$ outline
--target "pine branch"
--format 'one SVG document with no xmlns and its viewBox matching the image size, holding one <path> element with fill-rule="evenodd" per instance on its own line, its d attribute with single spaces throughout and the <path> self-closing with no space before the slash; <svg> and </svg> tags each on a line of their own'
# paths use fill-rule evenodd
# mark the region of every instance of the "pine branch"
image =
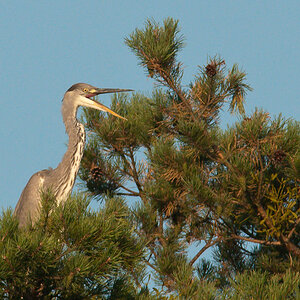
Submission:
<svg viewBox="0 0 300 300">
<path fill-rule="evenodd" d="M 281 245 L 281 242 L 279 241 L 270 241 L 262 240 L 251 238 L 249 238 L 233 234 L 230 234 L 232 235 L 228 238 L 226 239 L 231 239 L 231 238 L 235 239 L 242 240 L 249 242 L 260 244 L 267 245 L 272 245 L 277 246 Z"/>
<path fill-rule="evenodd" d="M 193 257 L 189 263 L 191 265 L 193 265 L 202 254 L 209 248 L 213 246 L 221 240 L 222 239 L 218 238 L 213 241 L 212 238 L 206 243 L 207 244 L 203 247 L 202 247 L 200 251 L 198 251 L 198 253 Z"/>
<path fill-rule="evenodd" d="M 134 157 L 133 151 L 131 147 L 129 149 L 129 156 L 131 160 L 131 166 L 132 174 L 134 181 L 135 182 L 140 194 L 144 193 L 143 192 L 142 186 L 139 180 L 139 176 L 136 167 L 136 163 Z"/>
<path fill-rule="evenodd" d="M 121 196 L 125 196 L 136 197 L 140 197 L 140 194 L 138 193 L 127 193 L 117 192 L 116 195 Z"/>
<path fill-rule="evenodd" d="M 148 261 L 149 260 L 144 259 L 144 262 L 155 271 L 156 271 L 158 275 L 160 273 L 159 269 L 158 269 L 152 264 Z"/>
<path fill-rule="evenodd" d="M 297 227 L 300 222 L 300 217 L 295 221 L 295 225 L 294 226 L 290 231 L 287 237 L 288 239 L 292 239 L 291 238 Z"/>
</svg>

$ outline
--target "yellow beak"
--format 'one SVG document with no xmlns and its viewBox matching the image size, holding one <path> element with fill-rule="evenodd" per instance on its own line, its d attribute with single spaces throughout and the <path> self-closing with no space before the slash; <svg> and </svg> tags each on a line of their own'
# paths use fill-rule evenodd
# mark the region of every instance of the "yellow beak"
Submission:
<svg viewBox="0 0 300 300">
<path fill-rule="evenodd" d="M 93 99 L 89 99 L 94 102 L 93 103 L 94 108 L 95 108 L 99 110 L 105 111 L 117 117 L 122 119 L 127 120 L 127 119 L 119 115 L 104 105 L 100 103 Z"/>
</svg>

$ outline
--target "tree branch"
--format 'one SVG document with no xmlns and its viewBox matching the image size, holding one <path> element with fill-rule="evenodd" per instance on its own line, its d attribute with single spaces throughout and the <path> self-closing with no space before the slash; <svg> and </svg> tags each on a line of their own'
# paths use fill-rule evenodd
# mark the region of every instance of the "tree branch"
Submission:
<svg viewBox="0 0 300 300">
<path fill-rule="evenodd" d="M 144 258 L 145 263 L 155 271 L 159 274 L 160 274 L 159 270 L 153 265 L 148 261 L 145 259 Z"/>
<path fill-rule="evenodd" d="M 213 242 L 211 238 L 206 244 L 193 258 L 189 263 L 191 265 L 193 265 L 196 261 L 206 250 L 212 246 L 214 246 L 219 240 L 220 242 L 220 238 L 218 238 L 215 240 Z"/>
<path fill-rule="evenodd" d="M 141 196 L 137 193 L 132 194 L 134 193 L 125 193 L 119 192 L 121 193 L 116 193 L 116 195 L 121 196 L 126 196 L 137 197 Z"/>
<path fill-rule="evenodd" d="M 261 244 L 268 245 L 281 245 L 281 242 L 279 241 L 272 241 L 274 242 L 262 240 L 251 238 L 249 238 L 233 234 L 232 234 L 230 238 L 228 239 L 236 239 L 243 240 L 249 242 Z"/>
<path fill-rule="evenodd" d="M 133 152 L 131 146 L 129 149 L 129 155 L 131 162 L 132 176 L 137 187 L 140 193 L 144 192 L 143 191 L 141 183 L 140 184 L 138 173 L 136 169 L 136 163 L 135 161 Z"/>
<path fill-rule="evenodd" d="M 298 223 L 299 225 L 300 219 L 299 217 L 295 222 L 295 225 L 289 233 L 288 235 L 288 239 L 290 239 L 292 236 L 297 227 Z"/>
</svg>

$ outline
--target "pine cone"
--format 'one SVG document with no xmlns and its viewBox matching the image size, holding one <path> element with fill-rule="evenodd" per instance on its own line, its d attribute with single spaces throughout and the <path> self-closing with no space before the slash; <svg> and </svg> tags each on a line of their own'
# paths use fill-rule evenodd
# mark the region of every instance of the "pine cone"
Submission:
<svg viewBox="0 0 300 300">
<path fill-rule="evenodd" d="M 91 167 L 90 174 L 92 179 L 96 181 L 97 181 L 101 179 L 103 174 L 101 170 L 102 169 L 96 166 L 92 168 Z"/>
<path fill-rule="evenodd" d="M 274 155 L 273 153 L 271 160 L 272 158 L 272 162 L 275 166 L 276 165 L 283 163 L 283 162 L 286 157 L 286 156 L 285 152 L 281 150 L 278 150 L 274 152 Z"/>
<path fill-rule="evenodd" d="M 209 64 L 206 67 L 206 74 L 210 77 L 212 77 L 216 75 L 217 71 L 217 67 L 216 63 L 213 62 Z"/>
</svg>

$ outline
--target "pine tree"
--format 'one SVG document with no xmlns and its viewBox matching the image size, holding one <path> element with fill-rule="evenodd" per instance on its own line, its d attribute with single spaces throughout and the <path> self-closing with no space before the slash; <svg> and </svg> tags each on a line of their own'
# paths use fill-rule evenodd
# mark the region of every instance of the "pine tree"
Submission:
<svg viewBox="0 0 300 300">
<path fill-rule="evenodd" d="M 149 76 L 158 84 L 151 95 L 136 94 L 114 96 L 112 108 L 127 118 L 126 122 L 86 109 L 83 120 L 90 132 L 89 139 L 80 174 L 89 192 L 99 199 L 108 194 L 131 197 L 136 200 L 133 212 L 137 234 L 146 241 L 147 255 L 143 260 L 153 271 L 154 280 L 166 292 L 174 292 L 188 298 L 201 292 L 200 282 L 207 281 L 219 288 L 227 287 L 237 274 L 251 270 L 284 275 L 287 269 L 299 270 L 299 165 L 300 127 L 298 122 L 278 117 L 272 120 L 266 112 L 258 109 L 251 115 L 246 115 L 244 108 L 245 95 L 252 89 L 246 82 L 246 74 L 236 64 L 229 68 L 221 57 L 212 57 L 199 71 L 194 80 L 188 85 L 182 84 L 183 64 L 177 61 L 178 52 L 184 48 L 184 38 L 179 32 L 178 21 L 169 18 L 161 25 L 149 19 L 143 29 L 136 29 L 125 41 Z M 220 111 L 227 108 L 232 113 L 237 113 L 238 119 L 235 125 L 223 131 L 220 126 Z M 215 247 L 214 262 L 207 264 L 199 258 L 209 247 Z M 191 245 L 197 245 L 198 253 L 190 259 L 187 254 Z M 212 270 L 205 278 L 205 268 Z M 195 278 L 195 269 L 200 277 Z"/>
<path fill-rule="evenodd" d="M 48 193 L 43 195 L 43 205 L 41 209 L 41 218 L 37 224 L 20 229 L 10 210 L 4 212 L 0 222 L 0 234 L 1 238 L 0 249 L 1 256 L 0 271 L 0 293 L 1 299 L 92 299 L 136 299 L 137 292 L 136 287 L 143 275 L 143 267 L 140 259 L 143 254 L 143 242 L 135 236 L 129 214 L 128 208 L 121 198 L 110 198 L 100 210 L 94 211 L 88 208 L 90 200 L 80 195 L 75 196 L 63 206 L 56 207 L 54 198 Z M 112 296 L 117 294 L 120 298 Z"/>
</svg>

